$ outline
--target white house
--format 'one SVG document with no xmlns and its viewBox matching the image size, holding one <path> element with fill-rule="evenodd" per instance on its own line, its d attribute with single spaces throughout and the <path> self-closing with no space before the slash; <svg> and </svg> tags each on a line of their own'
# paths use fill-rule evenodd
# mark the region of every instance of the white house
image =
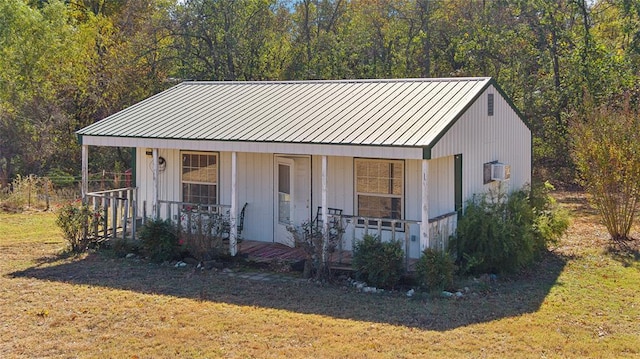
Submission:
<svg viewBox="0 0 640 359">
<path fill-rule="evenodd" d="M 252 82 L 184 82 L 78 131 L 83 151 L 83 190 L 87 192 L 87 167 L 90 146 L 115 146 L 135 148 L 135 178 L 138 212 L 174 218 L 177 210 L 171 210 L 172 202 L 229 206 L 232 254 L 235 254 L 235 224 L 241 207 L 247 202 L 247 213 L 244 219 L 243 237 L 251 240 L 292 244 L 286 226 L 315 218 L 319 210 L 321 218 L 329 218 L 328 208 L 340 208 L 345 218 L 350 218 L 344 233 L 344 245 L 349 249 L 353 239 L 372 229 L 384 238 L 399 235 L 407 239 L 407 250 L 415 257 L 422 249 L 433 245 L 439 226 L 455 226 L 456 215 L 467 198 L 502 183 L 513 189 L 520 188 L 531 181 L 532 136 L 525 120 L 492 78 L 448 78 L 444 79 L 418 79 Z"/>
</svg>

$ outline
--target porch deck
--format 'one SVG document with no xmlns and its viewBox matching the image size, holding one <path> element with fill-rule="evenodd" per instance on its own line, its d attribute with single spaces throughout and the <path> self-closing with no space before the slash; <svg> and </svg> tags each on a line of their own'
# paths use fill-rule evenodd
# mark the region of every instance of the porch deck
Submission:
<svg viewBox="0 0 640 359">
<path fill-rule="evenodd" d="M 245 255 L 250 260 L 261 263 L 266 263 L 276 261 L 297 262 L 305 259 L 305 252 L 300 248 L 294 248 L 278 243 L 254 241 L 250 240 L 243 240 L 239 245 L 239 255 Z M 330 253 L 329 261 L 331 270 L 348 271 L 352 271 L 351 262 L 352 264 L 352 251 L 343 250 L 341 254 L 338 250 Z M 411 258 L 408 263 L 408 271 L 413 272 L 417 259 Z"/>
</svg>

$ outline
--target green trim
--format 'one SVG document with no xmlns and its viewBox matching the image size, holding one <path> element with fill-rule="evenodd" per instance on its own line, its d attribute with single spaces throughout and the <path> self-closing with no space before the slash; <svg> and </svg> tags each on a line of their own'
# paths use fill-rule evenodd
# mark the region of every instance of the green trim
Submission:
<svg viewBox="0 0 640 359">
<path fill-rule="evenodd" d="M 431 146 L 426 146 L 422 148 L 423 152 L 422 159 L 427 159 L 425 160 L 431 159 Z"/>
<path fill-rule="evenodd" d="M 462 154 L 454 155 L 454 208 L 458 215 L 458 220 L 461 217 L 463 208 L 462 183 Z"/>
<path fill-rule="evenodd" d="M 83 144 L 83 135 L 78 133 L 77 134 L 78 143 L 81 145 Z"/>
<path fill-rule="evenodd" d="M 131 183 L 133 187 L 137 187 L 137 179 L 136 181 L 137 175 L 137 148 L 133 147 L 131 148 L 130 149 L 132 158 L 131 159 L 131 164 L 132 174 Z"/>
</svg>

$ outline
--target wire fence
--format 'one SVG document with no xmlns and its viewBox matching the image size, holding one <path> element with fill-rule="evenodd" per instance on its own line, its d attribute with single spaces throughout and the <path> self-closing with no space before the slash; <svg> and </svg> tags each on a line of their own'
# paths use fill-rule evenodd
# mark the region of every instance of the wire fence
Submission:
<svg viewBox="0 0 640 359">
<path fill-rule="evenodd" d="M 18 175 L 12 182 L 5 186 L 0 186 L 0 210 L 12 212 L 18 212 L 30 209 L 41 210 L 49 210 L 52 205 L 76 200 L 81 198 L 82 178 L 78 176 L 64 175 L 42 177 L 34 175 L 24 176 Z M 133 186 L 132 170 L 127 170 L 123 172 L 100 171 L 88 174 L 88 191 L 93 192 L 111 190 Z"/>
</svg>

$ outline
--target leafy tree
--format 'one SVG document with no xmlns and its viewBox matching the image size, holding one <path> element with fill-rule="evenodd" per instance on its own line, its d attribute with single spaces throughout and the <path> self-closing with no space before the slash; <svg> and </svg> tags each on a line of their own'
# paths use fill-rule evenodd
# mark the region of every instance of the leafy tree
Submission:
<svg viewBox="0 0 640 359">
<path fill-rule="evenodd" d="M 572 129 L 573 157 L 579 172 L 579 183 L 583 185 L 590 197 L 592 204 L 597 208 L 613 241 L 621 242 L 629 239 L 629 234 L 638 210 L 638 204 L 640 200 L 640 117 L 637 109 L 633 109 L 627 100 L 623 106 L 602 106 L 592 111 L 581 121 L 576 121 Z"/>
</svg>

